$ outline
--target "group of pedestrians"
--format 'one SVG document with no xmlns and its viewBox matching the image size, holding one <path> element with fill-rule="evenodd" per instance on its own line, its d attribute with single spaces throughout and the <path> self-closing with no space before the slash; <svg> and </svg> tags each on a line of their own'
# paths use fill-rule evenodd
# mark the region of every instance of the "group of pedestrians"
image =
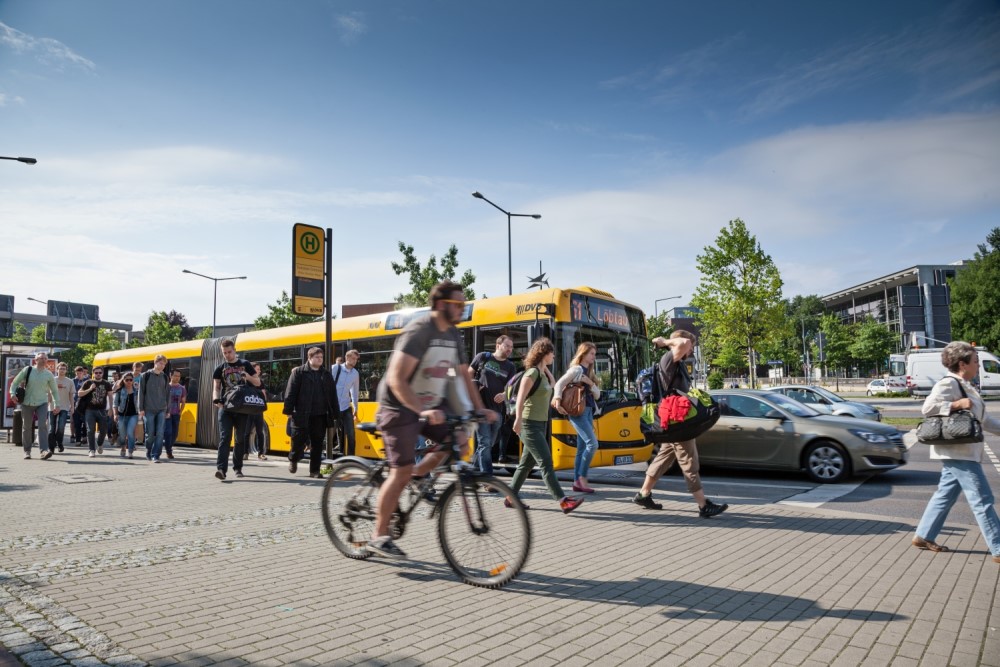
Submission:
<svg viewBox="0 0 1000 667">
<path fill-rule="evenodd" d="M 57 363 L 55 376 L 48 368 L 48 355 L 41 352 L 35 355 L 32 363 L 16 375 L 10 386 L 10 398 L 17 405 L 22 417 L 22 444 L 25 459 L 30 459 L 34 445 L 33 430 L 37 424 L 38 446 L 41 460 L 47 460 L 57 452 L 65 452 L 66 425 L 70 426 L 70 440 L 81 445 L 86 437 L 90 458 L 103 454 L 105 442 L 120 446 L 120 457 L 133 458 L 136 445 L 136 431 L 139 420 L 143 421 L 146 459 L 157 464 L 165 448 L 167 458 L 174 458 L 173 447 L 179 428 L 180 416 L 186 401 L 186 390 L 181 383 L 181 373 L 175 370 L 169 378 L 165 372 L 167 360 L 162 354 L 155 357 L 152 369 L 142 373 L 142 363 L 133 364 L 133 372 L 126 372 L 113 383 L 104 378 L 104 368 L 94 368 L 91 376 L 82 365 L 75 368 L 75 378 L 67 378 L 68 364 L 61 362 Z"/>
</svg>

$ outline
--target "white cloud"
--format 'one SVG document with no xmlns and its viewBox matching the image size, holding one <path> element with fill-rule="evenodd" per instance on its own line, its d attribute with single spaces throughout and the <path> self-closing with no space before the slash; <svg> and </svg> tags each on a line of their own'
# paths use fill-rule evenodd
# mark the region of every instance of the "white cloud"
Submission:
<svg viewBox="0 0 1000 667">
<path fill-rule="evenodd" d="M 34 55 L 39 61 L 61 71 L 67 65 L 90 72 L 96 70 L 95 63 L 79 54 L 58 40 L 44 37 L 35 37 L 15 29 L 0 21 L 0 43 L 9 47 L 18 53 Z"/>
<path fill-rule="evenodd" d="M 355 42 L 368 31 L 364 13 L 359 11 L 355 11 L 348 14 L 338 15 L 335 19 L 336 24 L 341 36 L 341 40 L 346 44 L 351 44 Z"/>
<path fill-rule="evenodd" d="M 5 107 L 12 104 L 23 105 L 25 101 L 22 97 L 9 95 L 4 93 L 0 93 L 0 107 Z"/>
</svg>

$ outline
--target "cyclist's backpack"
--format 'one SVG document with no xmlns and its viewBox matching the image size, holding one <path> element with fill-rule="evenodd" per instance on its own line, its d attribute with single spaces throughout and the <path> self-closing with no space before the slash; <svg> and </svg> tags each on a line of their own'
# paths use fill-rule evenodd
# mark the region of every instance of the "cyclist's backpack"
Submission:
<svg viewBox="0 0 1000 667">
<path fill-rule="evenodd" d="M 514 374 L 506 384 L 504 391 L 504 400 L 507 414 L 511 416 L 515 415 L 518 395 L 521 381 L 528 369 L 525 369 Z M 528 399 L 538 388 L 541 381 L 535 381 L 528 393 Z"/>
</svg>

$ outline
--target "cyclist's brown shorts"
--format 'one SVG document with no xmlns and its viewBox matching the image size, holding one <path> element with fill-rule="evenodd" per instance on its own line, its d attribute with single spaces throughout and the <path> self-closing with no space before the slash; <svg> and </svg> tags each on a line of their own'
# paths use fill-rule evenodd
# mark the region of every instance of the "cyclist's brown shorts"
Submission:
<svg viewBox="0 0 1000 667">
<path fill-rule="evenodd" d="M 386 458 L 390 466 L 394 468 L 415 464 L 415 453 L 417 440 L 419 435 L 436 442 L 440 442 L 448 437 L 449 429 L 445 424 L 438 425 L 422 424 L 417 414 L 405 409 L 399 410 L 380 406 L 376 415 L 376 424 L 382 436 Z"/>
</svg>

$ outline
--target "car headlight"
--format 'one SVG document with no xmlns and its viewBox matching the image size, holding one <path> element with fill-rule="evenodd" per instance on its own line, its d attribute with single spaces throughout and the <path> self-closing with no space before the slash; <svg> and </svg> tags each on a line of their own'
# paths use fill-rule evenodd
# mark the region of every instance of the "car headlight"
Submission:
<svg viewBox="0 0 1000 667">
<path fill-rule="evenodd" d="M 851 433 L 860 438 L 874 444 L 887 444 L 891 442 L 887 435 L 866 430 L 858 429 L 850 429 Z"/>
</svg>

